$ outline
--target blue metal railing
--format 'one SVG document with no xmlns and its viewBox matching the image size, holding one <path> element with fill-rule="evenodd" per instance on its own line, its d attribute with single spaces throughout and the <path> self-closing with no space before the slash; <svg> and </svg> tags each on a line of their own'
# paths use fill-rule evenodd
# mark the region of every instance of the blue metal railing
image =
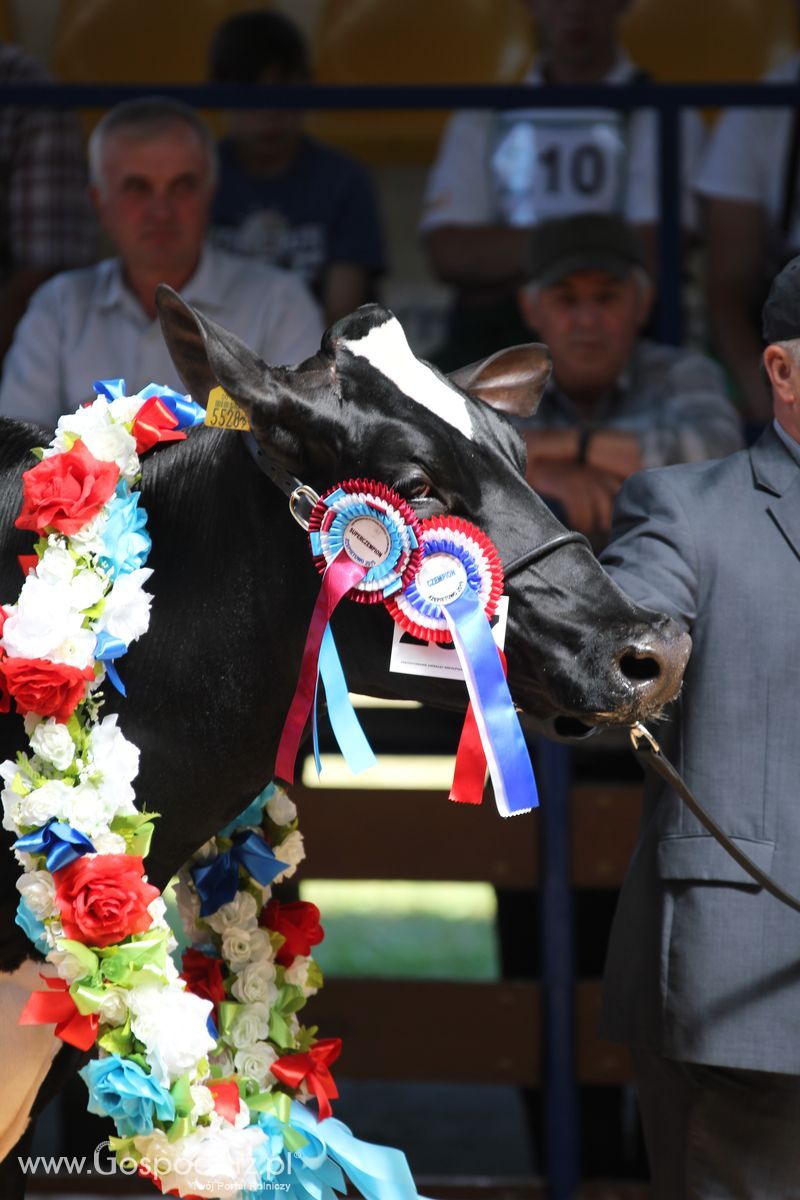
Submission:
<svg viewBox="0 0 800 1200">
<path fill-rule="evenodd" d="M 475 108 L 493 109 L 577 108 L 654 109 L 658 117 L 660 217 L 659 224 L 659 290 L 658 335 L 666 343 L 678 344 L 682 341 L 680 236 L 681 232 L 680 110 L 688 107 L 795 107 L 800 100 L 800 84 L 723 84 L 657 83 L 648 81 L 624 85 L 559 86 L 501 85 L 365 85 L 313 84 L 306 85 L 170 84 L 80 84 L 0 85 L 0 103 L 81 108 L 106 107 L 122 100 L 158 92 L 202 108 L 256 108 L 261 107 L 342 110 L 413 110 Z"/>
</svg>

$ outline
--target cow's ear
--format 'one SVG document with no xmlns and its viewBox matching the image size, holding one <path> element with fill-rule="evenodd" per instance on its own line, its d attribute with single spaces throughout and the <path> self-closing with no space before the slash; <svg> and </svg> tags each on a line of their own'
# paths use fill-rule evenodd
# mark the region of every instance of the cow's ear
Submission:
<svg viewBox="0 0 800 1200">
<path fill-rule="evenodd" d="M 165 340 L 179 374 L 196 402 L 206 406 L 210 390 L 220 385 L 247 414 L 254 435 L 268 456 L 290 470 L 300 473 L 335 456 L 341 430 L 340 409 L 334 394 L 335 364 L 323 354 L 295 368 L 270 367 L 239 338 L 190 306 L 172 289 L 162 284 L 157 288 L 156 301 Z"/>
<path fill-rule="evenodd" d="M 521 417 L 528 417 L 534 415 L 551 370 L 551 359 L 546 347 L 538 342 L 514 346 L 497 352 L 485 359 L 451 372 L 448 377 L 458 387 L 506 414 Z"/>
<path fill-rule="evenodd" d="M 209 392 L 217 386 L 225 386 L 222 377 L 240 376 L 255 386 L 262 379 L 265 366 L 261 359 L 235 335 L 199 313 L 188 304 L 168 285 L 160 284 L 156 291 L 156 305 L 165 341 L 178 373 L 195 401 L 203 406 L 207 404 Z"/>
</svg>

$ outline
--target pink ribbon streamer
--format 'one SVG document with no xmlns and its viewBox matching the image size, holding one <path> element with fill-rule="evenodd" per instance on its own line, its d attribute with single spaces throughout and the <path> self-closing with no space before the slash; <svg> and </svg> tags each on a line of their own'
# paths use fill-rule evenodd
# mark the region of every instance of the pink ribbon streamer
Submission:
<svg viewBox="0 0 800 1200">
<path fill-rule="evenodd" d="M 343 548 L 326 568 L 323 575 L 321 588 L 311 618 L 303 654 L 297 687 L 286 718 L 278 749 L 275 768 L 275 775 L 289 784 L 293 783 L 297 754 L 314 701 L 318 670 L 318 660 L 323 637 L 333 611 L 344 596 L 365 577 L 369 568 L 353 562 Z"/>
</svg>

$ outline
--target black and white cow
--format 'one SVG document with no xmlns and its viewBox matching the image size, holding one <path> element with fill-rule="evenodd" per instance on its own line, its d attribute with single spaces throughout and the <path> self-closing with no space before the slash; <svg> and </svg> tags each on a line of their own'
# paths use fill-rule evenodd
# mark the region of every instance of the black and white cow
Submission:
<svg viewBox="0 0 800 1200">
<path fill-rule="evenodd" d="M 294 689 L 309 618 L 320 584 L 303 534 L 288 513 L 285 495 L 256 468 L 241 435 L 200 427 L 184 442 L 165 444 L 143 460 L 142 494 L 152 536 L 153 604 L 150 630 L 123 660 L 128 701 L 108 695 L 109 708 L 120 707 L 125 734 L 142 749 L 137 794 L 149 809 L 162 813 L 147 866 L 150 880 L 161 887 L 194 850 L 246 806 L 271 778 L 280 730 Z M 531 412 L 550 369 L 543 347 L 516 347 L 446 378 L 411 354 L 398 321 L 385 309 L 370 305 L 330 328 L 318 354 L 295 368 L 270 368 L 232 335 L 193 310 L 167 288 L 159 298 L 164 333 L 179 372 L 198 403 L 220 384 L 248 414 L 254 436 L 268 457 L 320 492 L 351 476 L 377 479 L 397 489 L 423 515 L 446 512 L 471 520 L 493 539 L 505 565 L 564 531 L 524 480 L 524 445 L 505 414 Z M 657 711 L 678 690 L 689 642 L 669 620 L 634 607 L 608 579 L 586 547 L 572 542 L 510 576 L 507 649 L 510 689 L 519 708 L 538 717 L 564 716 L 585 722 L 630 721 Z M 355 691 L 453 706 L 463 702 L 462 690 L 452 683 L 388 673 L 392 620 L 382 607 L 342 604 L 333 619 L 348 682 Z M 30 552 L 30 535 L 14 530 L 22 473 L 32 462 L 28 450 L 43 441 L 42 431 L 24 424 L 0 421 L 0 598 L 14 599 L 21 585 L 16 554 Z M 0 967 L 12 970 L 27 952 L 25 940 L 14 923 L 16 866 L 6 844 L 0 848 Z M 23 744 L 21 718 L 0 716 L 0 759 L 12 756 Z M 23 1192 L 10 1176 L 0 1182 L 4 1198 Z"/>
</svg>

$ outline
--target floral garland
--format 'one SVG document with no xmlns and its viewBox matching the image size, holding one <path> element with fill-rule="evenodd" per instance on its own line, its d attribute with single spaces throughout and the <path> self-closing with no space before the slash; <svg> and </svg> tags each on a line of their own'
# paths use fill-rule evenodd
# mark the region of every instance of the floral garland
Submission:
<svg viewBox="0 0 800 1200">
<path fill-rule="evenodd" d="M 136 809 L 133 785 L 140 752 L 118 729 L 116 715 L 101 717 L 105 676 L 125 694 L 115 663 L 149 625 L 146 513 L 139 506 L 140 455 L 160 441 L 182 439 L 205 411 L 170 389 L 153 386 L 126 397 L 122 379 L 97 384 L 98 399 L 59 421 L 53 441 L 23 478 L 23 508 L 16 525 L 39 534 L 34 554 L 19 559 L 26 577 L 17 603 L 0 608 L 0 710 L 23 714 L 30 750 L 0 764 L 4 828 L 16 834 L 14 853 L 22 868 L 17 921 L 57 974 L 43 977 L 47 991 L 32 993 L 20 1019 L 23 1024 L 54 1023 L 56 1036 L 86 1051 L 97 1043 L 101 1055 L 82 1070 L 93 1112 L 114 1118 L 118 1136 L 110 1142 L 122 1166 L 148 1177 L 168 1195 L 251 1198 L 278 1187 L 293 1200 L 330 1200 L 347 1189 L 346 1174 L 369 1199 L 408 1200 L 417 1193 L 402 1153 L 360 1142 L 331 1115 L 330 1099 L 337 1095 L 329 1067 L 339 1054 L 340 1039 L 319 1039 L 296 1015 L 323 980 L 309 952 L 323 937 L 315 905 L 282 903 L 271 896 L 271 885 L 292 875 L 305 854 L 293 803 L 271 784 L 242 815 L 198 851 L 176 879 L 175 895 L 186 942 L 180 974 L 172 956 L 177 950 L 164 899 L 147 880 L 144 865 L 158 814 Z M 318 1119 L 304 1105 L 311 1097 L 318 1101 Z"/>
</svg>

